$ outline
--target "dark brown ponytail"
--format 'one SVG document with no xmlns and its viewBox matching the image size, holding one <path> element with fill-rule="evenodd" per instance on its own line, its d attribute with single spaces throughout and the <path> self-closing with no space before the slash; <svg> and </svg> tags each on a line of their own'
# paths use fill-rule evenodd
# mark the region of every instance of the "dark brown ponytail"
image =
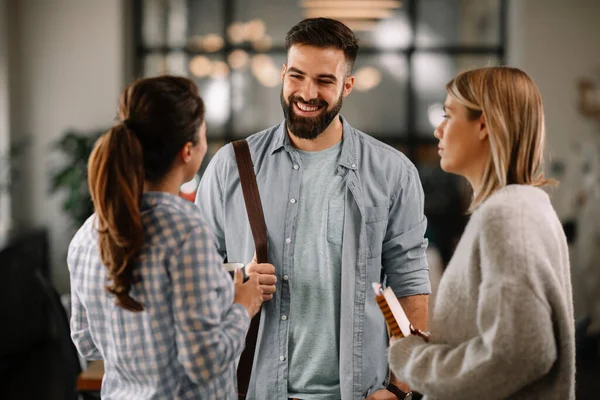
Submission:
<svg viewBox="0 0 600 400">
<path fill-rule="evenodd" d="M 107 268 L 110 281 L 106 291 L 116 295 L 118 305 L 130 311 L 143 311 L 143 306 L 132 298 L 129 293 L 133 277 L 132 273 L 139 253 L 144 243 L 144 234 L 140 209 L 144 182 L 143 153 L 141 145 L 135 134 L 122 123 L 112 129 L 99 139 L 89 159 L 88 172 L 89 188 L 96 212 L 99 241 L 100 257 Z"/>
<path fill-rule="evenodd" d="M 185 77 L 161 76 L 153 78 L 140 79 L 124 90 L 120 97 L 119 112 L 120 122 L 98 140 L 88 162 L 88 177 L 89 187 L 96 214 L 100 256 L 108 271 L 109 283 L 105 289 L 117 297 L 117 304 L 127 310 L 138 312 L 144 310 L 143 305 L 130 296 L 130 289 L 135 282 L 133 273 L 144 245 L 144 229 L 141 213 L 141 206 L 145 182 L 158 183 L 170 169 L 179 150 L 188 142 L 195 144 L 199 141 L 199 130 L 204 118 L 204 104 L 194 83 Z"/>
</svg>

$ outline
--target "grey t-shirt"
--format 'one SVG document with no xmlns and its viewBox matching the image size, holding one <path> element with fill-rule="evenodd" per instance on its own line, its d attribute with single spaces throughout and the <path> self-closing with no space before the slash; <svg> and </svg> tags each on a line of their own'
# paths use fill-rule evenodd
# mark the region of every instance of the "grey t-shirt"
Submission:
<svg viewBox="0 0 600 400">
<path fill-rule="evenodd" d="M 340 303 L 341 283 L 341 258 L 344 215 L 345 187 L 343 178 L 337 173 L 341 148 L 341 142 L 331 148 L 318 152 L 306 152 L 297 150 L 301 162 L 302 174 L 294 250 L 294 261 L 292 277 L 290 286 L 291 296 L 289 335 L 289 361 L 288 396 L 303 399 L 340 399 L 339 358 Z"/>
</svg>

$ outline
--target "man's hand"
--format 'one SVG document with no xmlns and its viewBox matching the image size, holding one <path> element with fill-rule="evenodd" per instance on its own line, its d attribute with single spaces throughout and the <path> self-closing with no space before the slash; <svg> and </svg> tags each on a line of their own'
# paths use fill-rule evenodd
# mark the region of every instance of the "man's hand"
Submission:
<svg viewBox="0 0 600 400">
<path fill-rule="evenodd" d="M 365 399 L 368 400 L 397 400 L 397 396 L 385 389 L 382 389 L 375 392 Z"/>
<path fill-rule="evenodd" d="M 262 297 L 264 302 L 272 299 L 276 289 L 277 278 L 275 274 L 275 267 L 271 264 L 266 263 L 258 264 L 256 258 L 256 252 L 252 260 L 245 268 L 245 272 L 247 276 L 256 275 L 258 276 L 258 280 L 263 293 Z"/>
</svg>

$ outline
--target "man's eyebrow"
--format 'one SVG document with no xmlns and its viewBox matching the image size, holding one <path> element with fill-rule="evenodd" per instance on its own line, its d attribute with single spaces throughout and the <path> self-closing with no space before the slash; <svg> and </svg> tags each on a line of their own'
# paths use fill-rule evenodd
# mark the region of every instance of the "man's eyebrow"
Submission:
<svg viewBox="0 0 600 400">
<path fill-rule="evenodd" d="M 337 77 L 335 75 L 331 74 L 320 74 L 319 73 L 318 78 L 323 79 L 329 79 L 333 81 L 337 81 Z M 294 73 L 306 76 L 306 73 L 294 67 L 289 67 L 286 73 Z"/>
<path fill-rule="evenodd" d="M 335 75 L 331 74 L 321 74 L 317 76 L 322 79 L 330 79 L 335 82 L 336 80 L 337 82 L 337 77 Z"/>
<path fill-rule="evenodd" d="M 303 75 L 306 75 L 306 73 L 294 67 L 289 67 L 287 71 L 289 73 L 295 73 Z"/>
</svg>

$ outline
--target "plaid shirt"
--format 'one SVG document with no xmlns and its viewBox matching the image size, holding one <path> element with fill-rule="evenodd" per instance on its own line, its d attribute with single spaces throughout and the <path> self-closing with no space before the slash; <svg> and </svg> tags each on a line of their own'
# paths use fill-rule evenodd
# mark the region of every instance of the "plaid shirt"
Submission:
<svg viewBox="0 0 600 400">
<path fill-rule="evenodd" d="M 143 194 L 142 219 L 145 230 L 145 245 L 141 253 L 140 263 L 133 274 L 140 281 L 131 287 L 131 296 L 144 305 L 144 311 L 139 313 L 130 312 L 115 305 L 115 297 L 106 292 L 107 270 L 100 260 L 94 216 L 90 217 L 74 237 L 69 247 L 68 262 L 71 278 L 72 300 L 71 335 L 80 354 L 87 359 L 104 359 L 105 371 L 101 395 L 104 400 L 119 399 L 236 399 L 235 361 L 243 349 L 245 336 L 249 323 L 249 317 L 243 306 L 233 303 L 233 285 L 231 279 L 221 267 L 222 260 L 214 247 L 211 234 L 200 217 L 194 204 L 174 195 L 154 192 Z"/>
</svg>

